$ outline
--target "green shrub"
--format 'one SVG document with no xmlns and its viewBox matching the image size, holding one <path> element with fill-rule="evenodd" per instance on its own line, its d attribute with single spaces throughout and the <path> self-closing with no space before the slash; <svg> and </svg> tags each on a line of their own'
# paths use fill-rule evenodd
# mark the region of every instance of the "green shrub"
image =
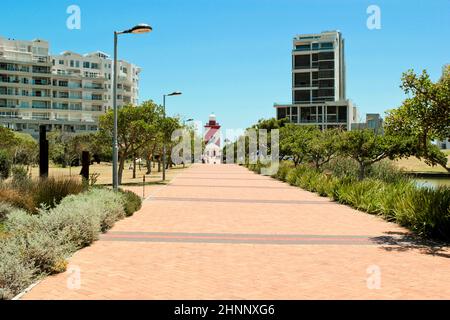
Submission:
<svg viewBox="0 0 450 320">
<path fill-rule="evenodd" d="M 376 180 L 370 179 L 366 179 L 366 180 L 355 182 L 351 184 L 342 184 L 338 191 L 338 196 L 339 202 L 349 205 L 357 209 L 368 212 L 374 214 L 381 214 L 381 207 L 380 200 L 384 193 L 384 186 L 383 182 Z"/>
<path fill-rule="evenodd" d="M 134 214 L 134 212 L 139 211 L 141 208 L 142 204 L 142 200 L 137 194 L 133 192 L 128 190 L 124 190 L 120 189 L 120 191 L 124 198 L 124 208 L 126 216 L 130 216 Z"/>
<path fill-rule="evenodd" d="M 17 294 L 26 288 L 34 281 L 36 270 L 31 263 L 23 260 L 21 256 L 17 254 L 17 247 L 11 242 L 0 239 L 0 300 L 12 299 Z"/>
<path fill-rule="evenodd" d="M 12 173 L 13 182 L 19 183 L 25 180 L 29 180 L 28 173 L 26 168 L 22 166 L 14 166 L 11 171 Z"/>
<path fill-rule="evenodd" d="M 320 195 L 329 197 L 341 203 L 366 212 L 383 216 L 387 220 L 396 222 L 414 231 L 421 236 L 446 240 L 450 240 L 450 188 L 444 187 L 433 189 L 419 188 L 407 177 L 390 163 L 385 160 L 369 168 L 366 180 L 358 181 L 358 174 L 356 162 L 343 158 L 333 160 L 327 165 L 324 172 L 320 172 L 307 165 L 301 165 L 295 168 L 282 164 L 279 170 L 273 177 L 312 192 L 316 192 Z"/>
<path fill-rule="evenodd" d="M 354 180 L 358 180 L 358 169 L 359 171 L 358 163 L 354 160 L 349 158 L 343 157 L 335 157 L 331 161 L 324 165 L 324 170 L 327 170 L 331 172 L 333 176 L 340 178 L 344 178 Z"/>
<path fill-rule="evenodd" d="M 399 199 L 395 207 L 397 221 L 402 225 L 411 229 L 422 236 L 432 237 L 446 240 L 450 240 L 450 188 L 446 187 L 440 187 L 436 189 L 426 188 L 412 188 L 407 191 L 405 195 Z"/>
<path fill-rule="evenodd" d="M 99 233 L 105 231 L 113 226 L 115 222 L 125 216 L 124 208 L 125 204 L 124 196 L 107 189 L 94 189 L 78 195 L 72 195 L 65 198 L 54 208 L 40 208 L 37 215 L 31 215 L 22 210 L 15 210 L 8 215 L 4 223 L 8 236 L 1 240 L 0 256 L 0 290 L 5 298 L 9 298 L 40 277 L 45 275 L 64 271 L 66 267 L 66 258 L 78 249 L 89 245 L 98 238 Z M 8 267 L 15 270 L 10 270 L 3 275 L 1 271 L 7 269 Z"/>
<path fill-rule="evenodd" d="M 6 219 L 7 215 L 13 211 L 14 209 L 14 207 L 9 204 L 5 202 L 0 202 L 0 222 L 1 222 Z"/>
<path fill-rule="evenodd" d="M 284 162 L 282 162 L 278 170 L 272 177 L 280 180 L 286 182 L 286 179 L 288 174 L 292 168 L 292 167 L 288 165 Z"/>
<path fill-rule="evenodd" d="M 100 232 L 104 232 L 113 226 L 115 222 L 119 220 L 125 216 L 123 199 L 112 191 L 105 189 L 94 189 L 79 195 L 72 195 L 64 198 L 57 207 L 41 214 L 42 218 L 50 230 L 58 230 L 63 233 L 64 237 L 74 244 L 76 248 L 81 248 L 90 244 L 97 239 Z"/>
<path fill-rule="evenodd" d="M 6 151 L 2 150 L 0 150 L 0 180 L 2 179 L 6 179 L 9 177 L 10 173 L 10 169 L 11 163 L 10 158 Z"/>
<path fill-rule="evenodd" d="M 381 180 L 385 182 L 392 183 L 401 182 L 410 179 L 405 175 L 403 171 L 394 165 L 391 161 L 387 160 L 382 161 L 378 162 L 369 167 L 366 173 L 367 177 L 369 178 Z"/>
<path fill-rule="evenodd" d="M 31 215 L 21 210 L 17 210 L 9 214 L 8 218 L 5 224 L 5 228 L 10 235 L 6 240 L 12 246 L 16 248 L 16 252 L 20 255 L 21 259 L 32 264 L 34 268 L 46 274 L 51 274 L 63 271 L 60 266 L 64 266 L 65 258 L 72 250 L 71 244 L 64 239 L 62 234 L 54 230 L 50 230 L 41 217 L 37 215 Z"/>
</svg>

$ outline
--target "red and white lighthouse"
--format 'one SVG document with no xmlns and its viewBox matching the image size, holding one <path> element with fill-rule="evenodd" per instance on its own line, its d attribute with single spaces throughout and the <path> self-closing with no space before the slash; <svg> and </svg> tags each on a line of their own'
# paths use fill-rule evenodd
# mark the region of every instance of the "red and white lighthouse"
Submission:
<svg viewBox="0 0 450 320">
<path fill-rule="evenodd" d="M 221 126 L 217 123 L 215 114 L 210 114 L 208 123 L 205 126 L 205 132 L 204 136 L 205 146 L 205 150 L 203 155 L 203 159 L 205 163 L 214 164 L 221 164 L 221 147 L 220 130 Z"/>
</svg>

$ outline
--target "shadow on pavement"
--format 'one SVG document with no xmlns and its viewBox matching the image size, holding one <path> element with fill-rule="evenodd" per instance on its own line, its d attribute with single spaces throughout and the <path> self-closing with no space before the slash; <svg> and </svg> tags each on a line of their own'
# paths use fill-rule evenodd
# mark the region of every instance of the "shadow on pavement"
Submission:
<svg viewBox="0 0 450 320">
<path fill-rule="evenodd" d="M 391 251 L 404 252 L 410 250 L 417 250 L 422 253 L 445 258 L 450 258 L 450 248 L 449 243 L 435 241 L 431 240 L 423 239 L 413 234 L 405 232 L 386 232 L 386 236 L 373 237 L 369 239 L 378 244 L 384 246 L 381 248 L 387 251 Z"/>
</svg>

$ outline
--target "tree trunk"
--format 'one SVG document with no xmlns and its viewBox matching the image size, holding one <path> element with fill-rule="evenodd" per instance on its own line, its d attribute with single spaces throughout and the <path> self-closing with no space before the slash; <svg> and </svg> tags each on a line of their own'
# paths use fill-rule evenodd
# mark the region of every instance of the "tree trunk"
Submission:
<svg viewBox="0 0 450 320">
<path fill-rule="evenodd" d="M 158 172 L 161 172 L 161 162 L 162 161 L 158 160 Z"/>
<path fill-rule="evenodd" d="M 136 177 L 136 157 L 134 154 L 133 159 L 133 174 L 132 178 L 135 179 Z"/>
<path fill-rule="evenodd" d="M 365 168 L 366 168 L 365 164 L 361 163 L 358 165 L 360 166 L 359 171 L 359 178 L 358 176 L 359 181 L 362 181 L 365 177 Z"/>
<path fill-rule="evenodd" d="M 125 157 L 120 157 L 119 155 L 119 160 L 118 177 L 118 181 L 119 185 L 122 184 L 122 178 L 125 165 Z"/>
<path fill-rule="evenodd" d="M 315 162 L 316 171 L 319 171 L 320 169 L 320 162 L 318 161 Z"/>
<path fill-rule="evenodd" d="M 146 157 L 146 163 L 147 169 L 146 174 L 151 174 L 151 169 L 152 169 L 151 165 L 152 167 L 151 157 Z"/>
<path fill-rule="evenodd" d="M 171 162 L 171 157 L 169 156 L 167 157 L 166 158 L 166 162 L 167 160 L 166 166 L 166 170 L 168 170 Z"/>
</svg>

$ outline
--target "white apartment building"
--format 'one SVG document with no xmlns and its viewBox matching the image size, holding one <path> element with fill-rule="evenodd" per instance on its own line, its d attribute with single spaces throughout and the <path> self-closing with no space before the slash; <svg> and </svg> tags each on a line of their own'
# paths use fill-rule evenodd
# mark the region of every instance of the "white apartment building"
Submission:
<svg viewBox="0 0 450 320">
<path fill-rule="evenodd" d="M 293 39 L 292 62 L 292 104 L 275 104 L 278 119 L 288 118 L 293 123 L 308 125 L 318 125 L 321 129 L 341 127 L 351 131 L 351 124 L 358 121 L 358 111 L 351 101 L 346 99 L 346 81 L 344 47 L 344 40 L 341 33 L 337 31 L 326 31 L 319 34 L 306 34 L 298 35 Z"/>
<path fill-rule="evenodd" d="M 98 52 L 82 55 L 68 51 L 52 57 L 49 53 L 49 43 L 42 40 L 22 41 L 0 38 L 0 125 L 37 136 L 39 125 L 46 124 L 49 130 L 57 129 L 67 132 L 89 132 L 98 130 L 98 117 L 112 107 L 112 59 L 104 53 Z M 119 61 L 118 68 L 118 82 L 117 99 L 118 107 L 127 104 L 138 104 L 139 90 L 139 78 L 140 68 L 125 61 Z"/>
</svg>

